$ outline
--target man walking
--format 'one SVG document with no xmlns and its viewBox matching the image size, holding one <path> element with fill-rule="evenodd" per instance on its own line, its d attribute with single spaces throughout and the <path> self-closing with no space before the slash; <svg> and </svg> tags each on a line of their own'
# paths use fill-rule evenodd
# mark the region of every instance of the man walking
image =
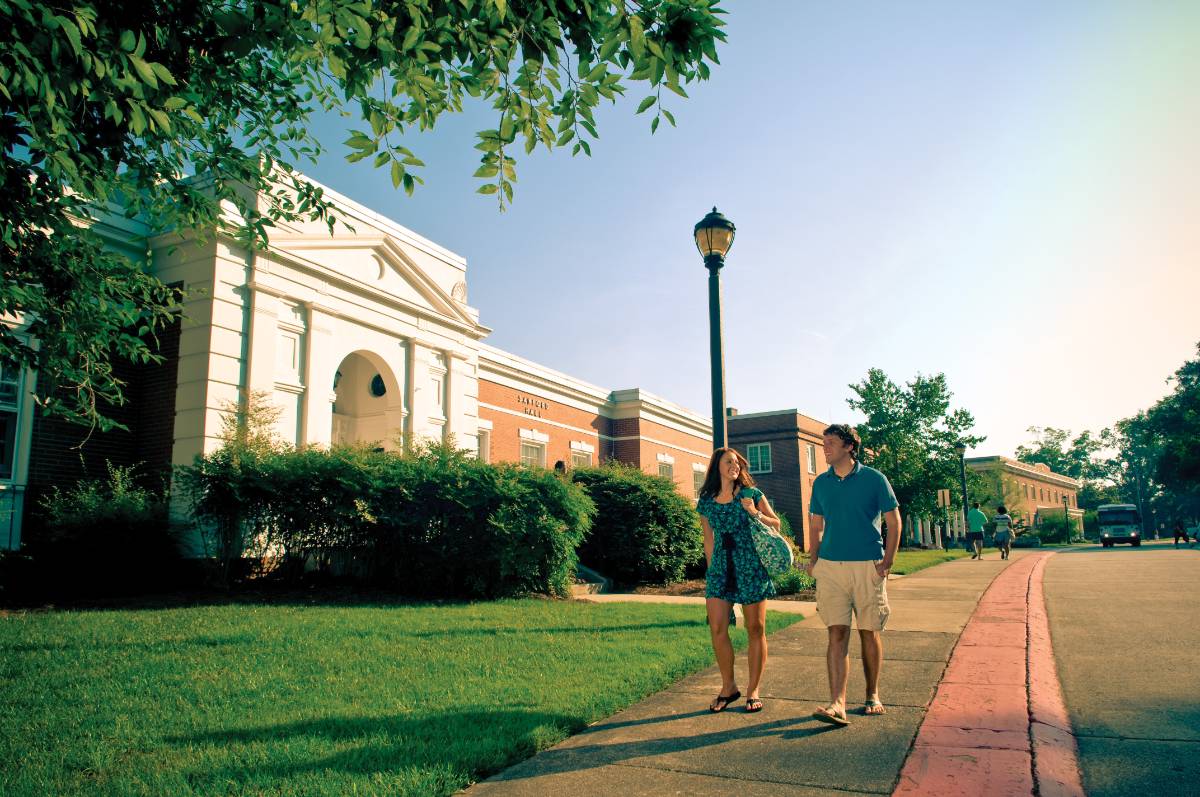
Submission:
<svg viewBox="0 0 1200 797">
<path fill-rule="evenodd" d="M 901 517 L 894 491 L 883 473 L 859 463 L 861 440 L 853 427 L 836 423 L 823 432 L 823 450 L 830 469 L 816 478 L 812 488 L 808 573 L 816 579 L 818 613 L 828 630 L 827 667 L 831 699 L 829 706 L 816 709 L 813 716 L 820 721 L 841 726 L 848 725 L 846 698 L 849 664 L 848 650 L 852 615 L 856 618 L 860 636 L 866 691 L 863 714 L 873 716 L 885 713 L 878 688 L 883 656 L 881 633 L 890 614 L 885 583 L 893 563 L 901 535 Z M 886 547 L 881 530 L 881 520 L 887 523 Z"/>
<path fill-rule="evenodd" d="M 982 559 L 984 535 L 984 529 L 989 517 L 981 511 L 979 502 L 975 502 L 967 517 L 968 529 L 968 541 L 972 546 L 972 559 Z"/>
</svg>

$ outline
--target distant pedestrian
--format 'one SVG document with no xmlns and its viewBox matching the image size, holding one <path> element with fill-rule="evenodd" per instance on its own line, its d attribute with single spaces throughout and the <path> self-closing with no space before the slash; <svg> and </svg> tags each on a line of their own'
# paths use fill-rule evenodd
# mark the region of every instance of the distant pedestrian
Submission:
<svg viewBox="0 0 1200 797">
<path fill-rule="evenodd" d="M 697 510 L 700 515 L 705 553 L 708 564 L 706 579 L 706 609 L 712 644 L 722 679 L 722 689 L 709 705 L 709 712 L 719 712 L 742 697 L 734 674 L 734 653 L 729 633 L 733 604 L 741 604 L 748 638 L 749 679 L 745 707 L 746 712 L 758 712 L 764 707 L 758 692 L 767 659 L 767 645 L 765 633 L 766 599 L 776 595 L 774 584 L 761 562 L 752 540 L 747 515 L 754 517 L 778 531 L 781 523 L 749 473 L 749 462 L 733 448 L 720 448 L 713 452 L 701 489 Z"/>
<path fill-rule="evenodd" d="M 883 474 L 858 462 L 861 443 L 857 432 L 850 426 L 836 423 L 823 431 L 823 448 L 829 469 L 817 477 L 812 487 L 810 510 L 809 561 L 805 570 L 817 580 L 817 613 L 827 627 L 827 670 L 831 699 L 829 705 L 816 708 L 813 716 L 822 722 L 842 726 L 849 724 L 846 711 L 851 623 L 857 622 L 866 690 L 862 714 L 874 717 L 886 713 L 878 691 L 883 657 L 882 632 L 890 615 L 886 585 L 902 532 L 900 510 L 892 487 Z M 881 531 L 883 522 L 887 527 L 886 545 Z"/>
<path fill-rule="evenodd" d="M 1174 547 L 1178 548 L 1181 537 L 1185 544 L 1189 544 L 1189 536 L 1181 521 L 1176 521 L 1173 528 L 1174 542 Z"/>
<path fill-rule="evenodd" d="M 967 516 L 968 530 L 968 541 L 971 545 L 973 550 L 972 559 L 982 559 L 984 536 L 984 528 L 988 521 L 986 514 L 981 511 L 979 502 L 975 502 Z"/>
<path fill-rule="evenodd" d="M 1005 505 L 997 505 L 997 513 L 992 519 L 995 524 L 994 542 L 999 551 L 1002 560 L 1007 560 L 1010 554 L 1013 536 L 1012 527 L 1012 518 L 1008 515 Z"/>
</svg>

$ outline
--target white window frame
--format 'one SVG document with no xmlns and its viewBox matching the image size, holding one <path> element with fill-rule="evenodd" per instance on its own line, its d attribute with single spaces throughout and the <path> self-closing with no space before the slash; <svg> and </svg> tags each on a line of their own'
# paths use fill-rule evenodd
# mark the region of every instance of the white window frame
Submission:
<svg viewBox="0 0 1200 797">
<path fill-rule="evenodd" d="M 491 430 L 486 428 L 479 428 L 477 434 L 477 458 L 484 463 L 490 463 L 491 459 Z"/>
<path fill-rule="evenodd" d="M 750 464 L 749 471 L 751 474 L 764 473 L 770 473 L 773 469 L 773 460 L 771 446 L 770 442 L 762 443 L 751 443 L 747 445 L 747 460 Z M 762 451 L 764 448 L 766 452 L 767 464 L 765 468 L 762 465 Z M 755 466 L 755 451 L 759 452 L 757 456 L 758 460 L 758 467 Z"/>
<path fill-rule="evenodd" d="M 571 450 L 571 468 L 592 467 L 592 453 L 587 451 L 579 450 Z"/>
<path fill-rule="evenodd" d="M 817 474 L 816 448 L 814 444 L 808 443 L 806 446 L 806 451 L 808 472 L 811 474 Z"/>
<path fill-rule="evenodd" d="M 546 460 L 546 444 L 524 439 L 520 441 L 519 450 L 519 461 L 522 466 L 529 467 L 537 467 L 544 468 Z M 535 452 L 533 456 L 527 458 L 527 450 Z M 528 459 L 532 460 L 527 462 Z"/>
<path fill-rule="evenodd" d="M 674 466 L 673 462 L 668 462 L 660 461 L 658 464 L 658 475 L 674 482 Z"/>
<path fill-rule="evenodd" d="M 704 481 L 706 475 L 704 470 L 693 470 L 693 487 L 696 497 L 699 497 Z"/>
</svg>

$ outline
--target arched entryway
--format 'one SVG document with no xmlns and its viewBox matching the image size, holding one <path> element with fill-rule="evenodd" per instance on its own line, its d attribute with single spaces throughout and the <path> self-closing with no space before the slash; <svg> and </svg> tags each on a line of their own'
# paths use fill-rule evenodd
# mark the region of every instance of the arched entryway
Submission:
<svg viewBox="0 0 1200 797">
<path fill-rule="evenodd" d="M 373 443 L 390 450 L 399 449 L 405 424 L 405 387 L 381 356 L 369 351 L 359 350 L 348 355 L 341 361 L 335 373 L 331 439 L 333 446 L 358 443 Z"/>
</svg>

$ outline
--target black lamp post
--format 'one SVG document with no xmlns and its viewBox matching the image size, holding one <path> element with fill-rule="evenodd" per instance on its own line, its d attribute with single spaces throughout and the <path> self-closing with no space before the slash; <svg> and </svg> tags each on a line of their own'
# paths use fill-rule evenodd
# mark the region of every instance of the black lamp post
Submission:
<svg viewBox="0 0 1200 797">
<path fill-rule="evenodd" d="M 955 445 L 955 450 L 959 457 L 960 461 L 960 474 L 961 496 L 963 516 L 963 522 L 967 525 L 967 518 L 969 510 L 965 462 L 966 445 L 961 442 Z"/>
<path fill-rule="evenodd" d="M 1066 542 L 1069 544 L 1071 541 L 1071 527 L 1069 513 L 1069 495 L 1064 492 L 1062 498 L 1064 509 L 1064 520 L 1067 538 Z"/>
<path fill-rule="evenodd" d="M 726 447 L 727 427 L 725 404 L 721 306 L 719 273 L 724 264 L 724 258 L 731 247 L 735 236 L 735 225 L 713 208 L 694 228 L 694 236 L 697 247 L 709 272 L 710 349 L 713 433 L 713 449 Z"/>
</svg>

